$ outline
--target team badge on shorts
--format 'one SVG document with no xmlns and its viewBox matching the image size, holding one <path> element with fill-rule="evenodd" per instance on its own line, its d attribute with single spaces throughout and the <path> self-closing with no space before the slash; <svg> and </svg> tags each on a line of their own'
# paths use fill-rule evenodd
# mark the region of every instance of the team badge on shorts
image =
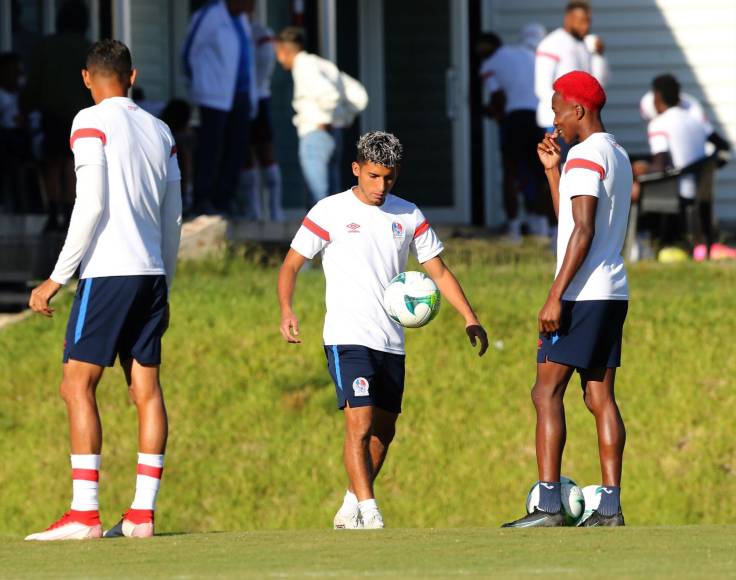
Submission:
<svg viewBox="0 0 736 580">
<path fill-rule="evenodd" d="M 368 380 L 362 377 L 359 377 L 354 380 L 353 385 L 354 394 L 356 397 L 361 396 L 369 396 L 369 384 Z"/>
</svg>

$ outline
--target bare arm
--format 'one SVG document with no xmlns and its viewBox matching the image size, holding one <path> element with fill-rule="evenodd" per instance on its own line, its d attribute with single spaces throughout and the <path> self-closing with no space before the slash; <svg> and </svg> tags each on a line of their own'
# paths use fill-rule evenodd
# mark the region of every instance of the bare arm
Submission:
<svg viewBox="0 0 736 580">
<path fill-rule="evenodd" d="M 538 318 L 540 332 L 552 333 L 559 329 L 560 324 L 562 296 L 583 263 L 587 256 L 595 233 L 595 216 L 598 198 L 588 195 L 581 195 L 572 198 L 572 210 L 574 227 L 567 246 L 561 268 L 551 287 L 547 300 L 540 312 Z"/>
<path fill-rule="evenodd" d="M 298 320 L 292 310 L 292 301 L 298 273 L 306 261 L 306 258 L 291 248 L 285 258 L 280 269 L 278 279 L 278 296 L 281 314 L 280 330 L 283 337 L 288 343 L 299 343 L 302 341 L 298 337 L 299 333 Z"/>
<path fill-rule="evenodd" d="M 488 341 L 486 334 L 455 276 L 445 264 L 441 257 L 437 256 L 423 263 L 422 266 L 435 283 L 444 297 L 465 319 L 466 330 L 472 346 L 476 346 L 476 339 L 480 341 L 479 357 L 487 351 Z"/>
<path fill-rule="evenodd" d="M 559 195 L 560 171 L 561 151 L 556 134 L 545 134 L 543 141 L 538 144 L 537 151 L 540 161 L 544 165 L 545 172 L 550 188 L 555 215 L 559 217 Z"/>
</svg>

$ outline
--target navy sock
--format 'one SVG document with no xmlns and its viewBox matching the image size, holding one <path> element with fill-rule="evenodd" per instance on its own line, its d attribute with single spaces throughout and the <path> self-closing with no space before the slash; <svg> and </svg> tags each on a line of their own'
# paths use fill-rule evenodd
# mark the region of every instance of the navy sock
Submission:
<svg viewBox="0 0 736 580">
<path fill-rule="evenodd" d="M 561 482 L 543 482 L 539 481 L 539 488 L 540 495 L 539 502 L 539 509 L 545 512 L 553 514 L 559 512 L 561 509 Z"/>
<path fill-rule="evenodd" d="M 597 510 L 601 515 L 608 516 L 615 516 L 620 510 L 620 487 L 612 486 L 601 486 L 601 498 L 599 506 Z"/>
</svg>

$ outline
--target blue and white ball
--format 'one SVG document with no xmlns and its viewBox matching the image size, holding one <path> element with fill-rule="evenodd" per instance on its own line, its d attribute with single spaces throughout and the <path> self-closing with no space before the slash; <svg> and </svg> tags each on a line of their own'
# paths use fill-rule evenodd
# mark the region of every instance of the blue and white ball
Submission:
<svg viewBox="0 0 736 580">
<path fill-rule="evenodd" d="M 402 326 L 409 328 L 416 328 L 428 324 L 438 313 L 441 301 L 440 292 L 432 279 L 423 273 L 415 271 L 408 271 L 400 274 L 392 279 L 384 291 L 383 306 L 390 318 Z"/>
<path fill-rule="evenodd" d="M 582 515 L 586 507 L 582 491 L 572 479 L 562 476 L 561 479 L 561 491 L 562 507 L 565 513 L 568 524 L 573 525 L 577 523 Z M 527 513 L 531 513 L 538 507 L 540 495 L 539 488 L 539 482 L 536 482 L 529 491 L 527 498 L 526 505 Z"/>
<path fill-rule="evenodd" d="M 582 489 L 585 504 L 584 507 L 584 511 L 579 523 L 582 523 L 590 517 L 595 510 L 599 507 L 601 499 L 602 489 L 601 485 L 589 485 Z"/>
</svg>

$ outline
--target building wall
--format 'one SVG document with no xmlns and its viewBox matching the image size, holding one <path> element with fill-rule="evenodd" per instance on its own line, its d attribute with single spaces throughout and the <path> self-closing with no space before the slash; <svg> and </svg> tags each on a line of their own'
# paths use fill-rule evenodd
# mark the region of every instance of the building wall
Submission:
<svg viewBox="0 0 736 580">
<path fill-rule="evenodd" d="M 640 97 L 647 91 L 652 77 L 667 72 L 674 74 L 680 81 L 684 91 L 700 99 L 716 129 L 732 143 L 736 143 L 736 3 L 731 0 L 700 0 L 696 3 L 688 0 L 622 0 L 612 1 L 593 0 L 593 32 L 604 40 L 611 70 L 611 79 L 607 88 L 608 102 L 604 111 L 604 119 L 608 128 L 631 154 L 647 153 L 646 127 L 639 114 L 638 105 Z M 505 41 L 516 42 L 521 25 L 531 21 L 539 21 L 551 30 L 561 25 L 565 0 L 516 0 L 512 2 L 488 0 L 486 24 L 501 34 Z M 718 172 L 716 190 L 716 213 L 721 220 L 736 221 L 736 161 Z"/>
</svg>

